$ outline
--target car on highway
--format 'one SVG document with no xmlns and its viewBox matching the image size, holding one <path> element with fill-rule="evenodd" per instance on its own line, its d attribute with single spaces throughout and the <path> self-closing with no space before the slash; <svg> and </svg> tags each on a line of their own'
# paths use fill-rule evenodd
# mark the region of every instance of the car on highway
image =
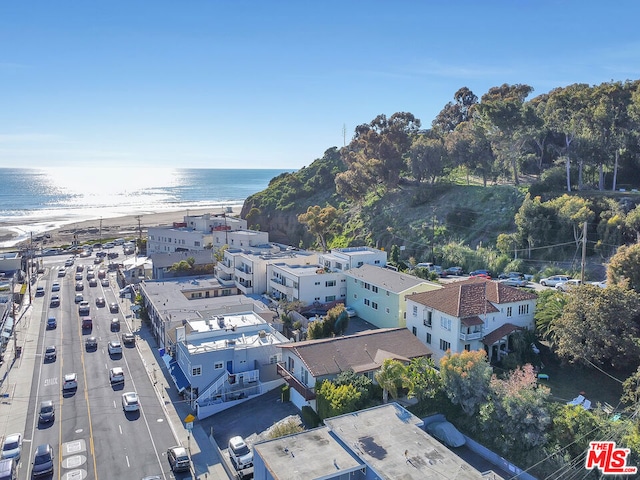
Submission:
<svg viewBox="0 0 640 480">
<path fill-rule="evenodd" d="M 104 297 L 97 297 L 95 301 L 96 306 L 99 307 L 104 307 L 106 304 Z"/>
<path fill-rule="evenodd" d="M 22 434 L 18 433 L 14 433 L 12 434 L 6 435 L 2 444 L 1 457 L 3 459 L 15 458 L 16 460 L 20 460 L 22 441 Z"/>
<path fill-rule="evenodd" d="M 105 278 L 101 279 L 101 285 L 104 287 L 109 287 L 110 285 L 109 279 L 108 278 Z"/>
<path fill-rule="evenodd" d="M 556 290 L 562 291 L 563 292 L 567 292 L 572 289 L 581 285 L 582 283 L 580 279 L 570 279 L 565 282 L 561 282 L 556 284 L 555 286 Z"/>
<path fill-rule="evenodd" d="M 122 395 L 122 406 L 124 411 L 138 411 L 140 407 L 139 399 L 136 392 L 127 392 Z"/>
<path fill-rule="evenodd" d="M 36 294 L 37 298 L 39 296 L 44 296 L 45 294 L 45 292 L 44 287 L 40 286 L 38 286 L 36 290 L 35 296 Z"/>
<path fill-rule="evenodd" d="M 70 258 L 65 261 L 65 267 L 69 267 L 73 266 L 74 262 L 74 259 L 72 258 Z"/>
<path fill-rule="evenodd" d="M 75 303 L 81 303 L 84 299 L 84 297 L 82 293 L 76 293 L 74 299 Z"/>
<path fill-rule="evenodd" d="M 167 451 L 167 459 L 169 463 L 172 472 L 190 471 L 190 460 L 186 448 L 179 446 L 172 446 Z"/>
<path fill-rule="evenodd" d="M 93 351 L 97 350 L 98 344 L 97 338 L 94 336 L 89 336 L 85 341 L 85 346 L 87 351 Z"/>
<path fill-rule="evenodd" d="M 113 302 L 109 304 L 109 307 L 110 313 L 118 313 L 119 311 L 119 307 L 117 303 Z"/>
<path fill-rule="evenodd" d="M 107 249 L 111 249 L 115 247 L 115 244 L 112 242 L 108 242 L 103 245 L 103 248 Z"/>
<path fill-rule="evenodd" d="M 40 403 L 40 407 L 38 417 L 40 423 L 52 423 L 55 419 L 55 408 L 52 400 L 45 400 Z"/>
<path fill-rule="evenodd" d="M 127 332 L 122 334 L 122 343 L 125 345 L 135 345 L 135 336 L 133 333 Z"/>
<path fill-rule="evenodd" d="M 57 292 L 60 291 L 60 284 L 59 282 L 56 282 L 52 283 L 51 291 L 53 292 Z"/>
<path fill-rule="evenodd" d="M 110 326 L 110 330 L 114 332 L 116 332 L 120 331 L 121 326 L 119 318 L 113 318 L 111 321 Z"/>
<path fill-rule="evenodd" d="M 79 281 L 83 280 L 83 276 L 82 272 L 76 272 L 75 276 L 75 280 L 78 281 Z"/>
<path fill-rule="evenodd" d="M 114 367 L 110 369 L 109 376 L 110 382 L 112 385 L 117 384 L 123 383 L 125 382 L 123 369 L 120 367 Z"/>
<path fill-rule="evenodd" d="M 57 357 L 57 351 L 56 346 L 52 345 L 48 345 L 45 349 L 44 357 L 45 361 L 55 361 Z"/>
<path fill-rule="evenodd" d="M 541 279 L 539 283 L 543 286 L 554 287 L 559 283 L 564 282 L 566 282 L 572 278 L 566 275 L 554 275 L 549 277 Z"/>
<path fill-rule="evenodd" d="M 81 264 L 78 264 L 76 267 L 76 272 L 81 272 L 79 273 L 83 272 L 84 268 L 85 267 Z"/>
<path fill-rule="evenodd" d="M 90 280 L 95 278 L 95 274 L 93 270 L 91 268 L 89 271 L 88 269 L 86 276 L 87 280 Z"/>
<path fill-rule="evenodd" d="M 55 317 L 48 317 L 47 322 L 47 329 L 55 329 L 57 326 L 57 322 Z"/>
<path fill-rule="evenodd" d="M 50 303 L 50 307 L 52 308 L 59 307 L 60 305 L 60 299 L 59 295 L 55 294 L 51 296 Z"/>
<path fill-rule="evenodd" d="M 110 340 L 108 344 L 108 351 L 109 355 L 117 355 L 122 354 L 122 346 L 120 342 L 116 340 Z"/>
<path fill-rule="evenodd" d="M 58 270 L 57 276 L 60 277 L 65 277 L 66 275 L 66 268 L 64 267 L 60 267 Z"/>
<path fill-rule="evenodd" d="M 88 301 L 84 300 L 82 300 L 81 302 L 80 300 L 78 312 L 80 316 L 85 316 L 90 314 L 90 306 Z"/>
<path fill-rule="evenodd" d="M 82 322 L 81 326 L 83 331 L 91 331 L 93 327 L 93 324 L 92 319 L 90 316 L 86 316 L 82 318 Z"/>
<path fill-rule="evenodd" d="M 45 444 L 37 446 L 32 467 L 32 473 L 34 477 L 52 474 L 54 470 L 54 466 L 53 459 L 54 461 L 53 447 L 49 444 Z"/>
<path fill-rule="evenodd" d="M 77 374 L 75 373 L 69 373 L 64 375 L 63 390 L 64 391 L 68 391 L 77 389 Z"/>
<path fill-rule="evenodd" d="M 94 264 L 99 264 L 103 262 L 103 261 L 102 257 L 95 256 L 97 257 L 94 260 Z M 100 253 L 99 251 L 98 253 Z"/>
<path fill-rule="evenodd" d="M 84 285 L 82 281 L 77 281 L 75 285 L 75 290 L 76 292 L 83 291 L 84 289 Z"/>
<path fill-rule="evenodd" d="M 92 287 L 96 287 L 97 285 L 97 280 L 94 278 L 93 278 L 89 280 L 89 286 Z"/>
</svg>

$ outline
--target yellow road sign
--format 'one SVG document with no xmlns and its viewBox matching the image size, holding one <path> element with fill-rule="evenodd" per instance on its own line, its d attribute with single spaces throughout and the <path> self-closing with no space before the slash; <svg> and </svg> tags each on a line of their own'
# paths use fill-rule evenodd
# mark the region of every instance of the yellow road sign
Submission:
<svg viewBox="0 0 640 480">
<path fill-rule="evenodd" d="M 192 423 L 195 419 L 196 417 L 194 415 L 190 414 L 186 416 L 184 420 L 185 423 Z"/>
</svg>

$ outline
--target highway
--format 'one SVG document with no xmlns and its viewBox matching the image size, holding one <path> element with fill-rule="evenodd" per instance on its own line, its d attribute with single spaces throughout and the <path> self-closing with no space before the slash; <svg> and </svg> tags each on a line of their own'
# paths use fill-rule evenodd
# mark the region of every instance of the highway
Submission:
<svg viewBox="0 0 640 480">
<path fill-rule="evenodd" d="M 74 259 L 74 265 L 66 267 L 65 277 L 58 277 L 58 270 L 70 256 L 61 255 L 43 258 L 45 273 L 37 283 L 45 289 L 45 296 L 35 297 L 33 314 L 41 317 L 37 348 L 40 354 L 33 372 L 19 479 L 31 479 L 34 451 L 39 444 L 51 444 L 55 453 L 53 474 L 45 477 L 65 480 L 80 479 L 142 479 L 147 476 L 156 475 L 161 479 L 192 478 L 189 472 L 175 476 L 170 470 L 166 457 L 166 449 L 178 442 L 136 345 L 122 345 L 122 354 L 110 355 L 107 348 L 109 340 L 121 340 L 121 333 L 130 332 L 130 322 L 124 320 L 130 313 L 128 300 L 120 299 L 114 273 L 106 272 L 109 286 L 103 286 L 98 278 L 97 286 L 90 286 L 87 277 L 88 267 L 94 265 L 95 256 Z M 91 330 L 82 330 L 75 294 L 80 292 L 89 303 L 93 326 Z M 139 412 L 124 412 L 122 405 L 122 393 L 134 390 L 139 396 L 141 407 Z M 45 400 L 52 400 L 55 406 L 55 420 L 50 424 L 40 423 L 38 419 L 40 403 Z M 124 384 L 110 384 L 109 372 L 112 367 L 122 367 L 125 379 Z M 63 377 L 70 373 L 77 373 L 77 389 L 62 392 Z M 60 283 L 60 306 L 51 308 L 49 302 L 54 282 Z M 57 346 L 57 357 L 55 361 L 44 361 L 44 350 L 49 345 Z M 78 264 L 83 265 L 82 278 L 82 291 L 76 291 L 76 269 Z M 96 349 L 86 349 L 85 341 L 90 335 L 96 337 L 98 345 Z M 121 318 L 121 331 L 111 331 L 112 318 Z M 48 317 L 56 317 L 57 328 L 47 329 Z M 109 303 L 119 304 L 119 313 L 110 313 Z M 106 263 L 95 265 L 94 271 L 97 279 L 100 268 L 106 269 Z M 100 307 L 96 305 L 96 297 L 103 297 L 107 305 Z M 122 253 L 122 247 L 115 247 L 114 251 Z"/>
</svg>

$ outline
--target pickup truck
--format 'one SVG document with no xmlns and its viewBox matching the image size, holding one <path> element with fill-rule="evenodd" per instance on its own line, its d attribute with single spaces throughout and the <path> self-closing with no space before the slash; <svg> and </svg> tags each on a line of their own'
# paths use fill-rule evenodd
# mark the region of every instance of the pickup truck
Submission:
<svg viewBox="0 0 640 480">
<path fill-rule="evenodd" d="M 229 440 L 228 447 L 228 451 L 231 461 L 239 476 L 241 478 L 250 473 L 253 474 L 253 453 L 241 436 L 234 436 Z"/>
</svg>

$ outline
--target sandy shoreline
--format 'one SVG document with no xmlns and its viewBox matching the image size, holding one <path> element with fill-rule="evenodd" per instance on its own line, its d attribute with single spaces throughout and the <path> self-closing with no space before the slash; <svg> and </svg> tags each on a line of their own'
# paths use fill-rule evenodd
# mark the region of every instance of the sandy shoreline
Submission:
<svg viewBox="0 0 640 480">
<path fill-rule="evenodd" d="M 75 234 L 80 243 L 92 240 L 122 238 L 137 238 L 141 235 L 145 237 L 148 227 L 164 225 L 171 225 L 175 222 L 182 222 L 185 215 L 195 216 L 209 213 L 216 214 L 226 212 L 230 215 L 239 215 L 242 205 L 237 205 L 221 207 L 220 205 L 206 208 L 196 208 L 128 215 L 110 218 L 97 218 L 68 224 L 58 228 L 47 229 L 46 227 L 33 236 L 34 247 L 39 248 L 57 247 L 71 244 Z M 19 230 L 24 230 L 24 224 L 16 222 L 14 224 L 6 223 L 0 225 L 0 241 L 1 249 L 5 251 L 18 249 L 32 243 L 30 238 L 23 239 L 15 244 L 15 240 L 20 238 Z"/>
</svg>

